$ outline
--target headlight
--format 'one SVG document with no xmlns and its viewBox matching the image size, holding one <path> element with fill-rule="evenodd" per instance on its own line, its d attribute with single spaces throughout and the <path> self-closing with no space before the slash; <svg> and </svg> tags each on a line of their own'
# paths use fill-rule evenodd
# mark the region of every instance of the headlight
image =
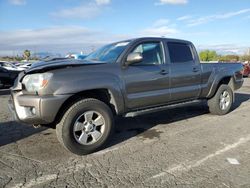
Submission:
<svg viewBox="0 0 250 188">
<path fill-rule="evenodd" d="M 34 74 L 26 75 L 23 79 L 22 83 L 24 84 L 27 91 L 30 92 L 37 92 L 41 89 L 45 87 L 48 83 L 53 74 L 51 73 L 43 73 L 39 74 Z"/>
</svg>

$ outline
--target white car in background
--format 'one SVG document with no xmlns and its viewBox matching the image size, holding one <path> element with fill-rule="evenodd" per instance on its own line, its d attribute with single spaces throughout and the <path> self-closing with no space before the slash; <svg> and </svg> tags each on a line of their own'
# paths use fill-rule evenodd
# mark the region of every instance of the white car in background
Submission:
<svg viewBox="0 0 250 188">
<path fill-rule="evenodd" d="M 23 63 L 19 64 L 18 68 L 21 69 L 25 70 L 30 68 L 32 64 L 33 63 Z"/>
<path fill-rule="evenodd" d="M 26 70 L 24 68 L 20 68 L 9 62 L 4 61 L 0 61 L 0 67 L 2 67 L 8 70 L 15 71 L 21 71 Z"/>
</svg>

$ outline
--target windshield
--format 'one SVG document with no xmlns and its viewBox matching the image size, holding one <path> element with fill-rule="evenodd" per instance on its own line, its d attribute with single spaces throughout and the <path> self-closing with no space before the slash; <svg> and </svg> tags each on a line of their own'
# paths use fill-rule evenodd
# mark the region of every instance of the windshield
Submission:
<svg viewBox="0 0 250 188">
<path fill-rule="evenodd" d="M 106 45 L 100 48 L 89 55 L 84 59 L 86 60 L 92 60 L 106 62 L 110 63 L 114 63 L 121 54 L 125 49 L 129 43 L 128 41 L 126 42 L 122 42 L 111 44 Z"/>
</svg>

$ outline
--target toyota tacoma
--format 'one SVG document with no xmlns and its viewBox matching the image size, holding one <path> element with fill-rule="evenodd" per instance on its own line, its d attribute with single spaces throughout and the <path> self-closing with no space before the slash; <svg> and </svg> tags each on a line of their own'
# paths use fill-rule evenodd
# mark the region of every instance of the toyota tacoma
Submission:
<svg viewBox="0 0 250 188">
<path fill-rule="evenodd" d="M 234 91 L 240 88 L 243 83 L 242 71 L 244 67 L 239 63 L 200 63 L 195 47 L 191 42 L 183 40 L 162 38 L 146 38 L 139 38 L 108 44 L 88 55 L 84 60 L 64 59 L 37 63 L 28 70 L 20 73 L 11 91 L 9 106 L 15 117 L 18 121 L 37 126 L 44 126 L 56 128 L 57 137 L 61 144 L 68 150 L 79 155 L 87 154 L 101 149 L 111 135 L 114 125 L 114 116 L 134 116 L 159 110 L 197 100 L 206 100 L 211 114 L 222 115 L 227 114 L 230 110 L 234 101 Z"/>
</svg>

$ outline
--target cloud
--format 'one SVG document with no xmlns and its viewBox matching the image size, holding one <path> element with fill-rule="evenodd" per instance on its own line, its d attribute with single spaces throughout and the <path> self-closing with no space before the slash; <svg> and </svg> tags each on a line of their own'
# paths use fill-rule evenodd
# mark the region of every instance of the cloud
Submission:
<svg viewBox="0 0 250 188">
<path fill-rule="evenodd" d="M 191 19 L 193 17 L 189 15 L 184 15 L 186 16 L 182 16 L 176 19 L 179 21 L 182 21 Z"/>
<path fill-rule="evenodd" d="M 142 35 L 149 36 L 163 37 L 174 34 L 178 33 L 178 30 L 174 29 L 175 28 L 170 28 L 166 26 L 162 26 L 160 27 L 154 28 L 150 28 L 144 29 L 141 33 Z"/>
<path fill-rule="evenodd" d="M 249 15 L 244 18 L 246 19 L 250 19 L 250 15 Z"/>
<path fill-rule="evenodd" d="M 98 6 L 99 5 L 106 5 L 111 3 L 111 0 L 95 0 Z"/>
<path fill-rule="evenodd" d="M 87 5 L 83 5 L 78 7 L 74 7 L 70 9 L 63 9 L 57 12 L 55 12 L 51 13 L 51 15 L 57 18 L 68 18 L 66 19 L 72 18 L 87 19 L 95 17 L 98 15 L 99 15 L 100 11 L 99 7 L 93 4 L 89 4 Z"/>
<path fill-rule="evenodd" d="M 216 14 L 202 17 L 194 19 L 187 19 L 188 23 L 186 24 L 189 26 L 195 26 L 208 23 L 209 22 L 215 21 L 218 20 L 227 19 L 243 14 L 250 12 L 250 9 L 244 9 L 234 12 L 229 12 L 221 14 Z"/>
<path fill-rule="evenodd" d="M 214 50 L 218 52 L 220 54 L 244 54 L 248 48 L 247 46 L 235 44 L 217 44 L 215 45 L 198 45 L 197 47 L 198 51 L 209 49 L 210 50 Z"/>
<path fill-rule="evenodd" d="M 26 0 L 9 0 L 9 4 L 10 3 L 14 5 L 25 5 L 26 4 Z"/>
<path fill-rule="evenodd" d="M 167 19 L 158 19 L 160 20 L 156 20 L 153 25 L 154 27 L 158 27 L 163 26 L 169 23 L 170 21 Z"/>
<path fill-rule="evenodd" d="M 154 22 L 151 27 L 144 29 L 138 33 L 143 36 L 154 36 L 158 37 L 167 36 L 173 35 L 179 33 L 179 32 L 174 26 L 169 24 L 170 22 L 169 20 L 165 19 L 159 19 Z"/>
<path fill-rule="evenodd" d="M 58 11 L 52 12 L 51 15 L 56 18 L 72 19 L 89 19 L 97 16 L 104 10 L 105 6 L 111 3 L 111 0 L 95 0 L 94 2 L 86 3 L 79 5 L 80 6 L 64 9 L 62 9 Z"/>
<path fill-rule="evenodd" d="M 189 3 L 188 2 L 188 0 L 160 0 L 160 1 L 155 4 L 158 5 L 163 5 L 167 4 L 178 5 L 183 4 L 181 5 Z"/>
<path fill-rule="evenodd" d="M 0 31 L 0 39 L 1 43 L 0 48 L 0 55 L 13 55 L 13 52 L 20 54 L 26 49 L 33 51 L 39 52 L 43 52 L 60 53 L 65 54 L 69 52 L 78 52 L 83 51 L 88 52 L 93 46 L 98 47 L 101 45 L 115 41 L 122 40 L 128 38 L 128 36 L 116 35 L 109 33 L 98 31 L 83 27 L 75 26 L 57 26 L 40 29 L 30 29 L 11 31 Z"/>
<path fill-rule="evenodd" d="M 1 43 L 0 48 L 0 56 L 17 54 L 21 55 L 26 48 L 32 51 L 32 53 L 37 52 L 48 52 L 54 54 L 60 53 L 60 54 L 64 55 L 70 52 L 78 52 L 83 51 L 86 53 L 90 52 L 93 47 L 96 48 L 102 45 L 112 42 L 140 36 L 158 36 L 175 37 L 179 36 L 189 38 L 195 35 L 206 35 L 206 33 L 183 33 L 170 24 L 170 22 L 157 20 L 151 25 L 153 26 L 147 28 L 140 31 L 135 35 L 126 34 L 124 35 L 118 35 L 107 32 L 92 29 L 80 26 L 59 26 L 49 27 L 41 29 L 26 29 L 11 31 L 0 31 L 0 39 Z M 249 45 L 247 44 L 220 44 L 216 45 L 199 45 L 197 49 L 212 49 L 217 50 L 220 54 L 240 53 L 244 53 Z M 164 18 L 159 20 L 165 20 Z"/>
</svg>

